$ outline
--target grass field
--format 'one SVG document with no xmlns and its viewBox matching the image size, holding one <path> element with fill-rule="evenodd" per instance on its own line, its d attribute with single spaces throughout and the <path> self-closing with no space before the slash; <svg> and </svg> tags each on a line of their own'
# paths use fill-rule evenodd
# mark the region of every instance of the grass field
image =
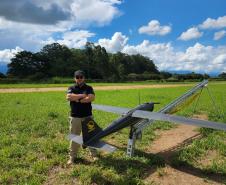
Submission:
<svg viewBox="0 0 226 185">
<path fill-rule="evenodd" d="M 75 181 L 84 184 L 144 184 L 146 178 L 151 170 L 157 170 L 166 164 L 164 159 L 157 155 L 145 152 L 155 138 L 155 130 L 171 128 L 173 125 L 167 123 L 159 122 L 145 129 L 142 141 L 137 143 L 136 155 L 132 158 L 128 158 L 125 154 L 128 136 L 128 129 L 121 130 L 119 133 L 108 136 L 105 140 L 119 147 L 118 151 L 112 154 L 108 154 L 100 153 L 100 159 L 94 162 L 90 157 L 88 150 L 80 150 L 77 164 L 69 168 L 65 165 L 68 158 L 68 146 L 69 142 L 66 138 L 68 131 L 68 104 L 65 100 L 65 94 L 60 92 L 44 92 L 42 93 L 28 93 L 0 94 L 0 184 L 42 184 L 49 180 L 49 176 L 53 175 L 56 171 L 62 169 L 62 173 L 53 180 L 54 184 L 66 184 Z M 189 145 L 179 150 L 176 154 L 171 164 L 177 167 L 188 167 L 198 169 L 208 180 L 208 173 L 222 177 L 222 183 L 226 183 L 226 133 L 219 131 L 213 131 L 209 129 L 201 129 L 202 138 L 194 141 Z M 135 107 L 138 103 L 138 93 L 140 92 L 142 102 L 152 101 L 162 103 L 157 105 L 155 110 L 157 110 L 188 90 L 190 87 L 178 87 L 175 88 L 132 90 L 96 91 L 96 99 L 95 103 L 100 104 L 128 107 Z M 195 114 L 207 114 L 210 120 L 226 122 L 226 116 L 219 116 L 217 111 L 212 105 L 209 97 L 207 91 L 204 91 L 197 106 Z M 209 88 L 216 101 L 222 113 L 226 113 L 226 84 L 211 84 Z M 94 111 L 94 117 L 101 127 L 107 126 L 117 115 L 98 111 Z M 191 116 L 194 112 L 194 103 L 178 114 L 182 115 Z M 208 158 L 209 152 L 215 152 L 216 154 L 213 160 L 209 161 L 207 165 L 199 162 L 204 158 Z"/>
</svg>

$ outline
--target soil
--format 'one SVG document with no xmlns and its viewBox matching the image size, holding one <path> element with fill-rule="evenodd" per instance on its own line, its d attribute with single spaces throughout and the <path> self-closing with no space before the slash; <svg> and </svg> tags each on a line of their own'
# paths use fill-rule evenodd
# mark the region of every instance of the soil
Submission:
<svg viewBox="0 0 226 185">
<path fill-rule="evenodd" d="M 43 184 L 46 185 L 63 184 L 76 184 L 74 185 L 79 184 L 76 178 L 72 178 L 68 179 L 67 177 L 69 176 L 70 178 L 70 173 L 71 175 L 73 169 L 71 168 L 73 167 L 62 168 L 64 167 L 54 167 L 54 168 L 50 170 L 47 181 Z"/>
<path fill-rule="evenodd" d="M 156 170 L 148 176 L 144 181 L 151 184 L 168 185 L 211 185 L 215 185 L 224 184 L 221 176 L 213 174 L 209 176 L 205 174 L 200 170 L 194 167 L 174 167 L 171 162 L 173 157 L 180 148 L 192 142 L 192 140 L 200 138 L 201 136 L 198 131 L 198 127 L 194 126 L 184 125 L 178 125 L 177 127 L 166 131 L 162 131 L 158 132 L 158 138 L 152 143 L 151 147 L 147 149 L 149 153 L 157 154 L 164 158 L 165 162 L 166 162 L 166 166 Z M 209 118 L 204 114 L 202 115 L 194 115 L 194 118 L 205 120 Z M 212 155 L 202 160 L 209 161 L 209 159 Z"/>
<path fill-rule="evenodd" d="M 154 85 L 132 85 L 114 86 L 93 86 L 94 90 L 119 90 L 132 89 L 136 89 L 153 88 L 167 88 L 174 87 L 193 86 L 193 84 L 159 84 L 161 85 L 156 84 Z M 10 88 L 0 89 L 0 93 L 17 93 L 22 92 L 20 93 L 27 92 L 43 92 L 60 91 L 65 91 L 68 89 L 65 87 L 49 87 L 47 88 Z"/>
</svg>

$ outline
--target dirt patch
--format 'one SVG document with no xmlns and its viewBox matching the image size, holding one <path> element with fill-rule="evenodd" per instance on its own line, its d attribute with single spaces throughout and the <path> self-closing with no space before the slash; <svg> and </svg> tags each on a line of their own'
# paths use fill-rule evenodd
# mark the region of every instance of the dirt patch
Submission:
<svg viewBox="0 0 226 185">
<path fill-rule="evenodd" d="M 46 185 L 64 184 L 75 184 L 73 185 L 79 184 L 76 178 L 72 178 L 71 175 L 71 174 L 73 170 L 72 166 L 68 166 L 70 167 L 64 167 L 66 168 L 60 167 L 55 167 L 49 171 L 48 177 L 47 181 L 43 184 Z"/>
<path fill-rule="evenodd" d="M 204 120 L 208 120 L 208 115 L 203 113 L 204 114 L 195 114 L 194 113 L 193 118 Z"/>
<path fill-rule="evenodd" d="M 152 88 L 164 88 L 177 87 L 192 86 L 194 85 L 192 84 L 156 84 L 154 85 L 132 85 L 116 86 L 97 86 L 93 88 L 96 90 L 118 90 L 125 89 L 123 90 L 130 89 L 137 89 Z"/>
<path fill-rule="evenodd" d="M 160 185 L 218 185 L 222 183 L 220 183 L 208 180 L 204 178 L 199 177 L 192 174 L 186 173 L 182 171 L 175 169 L 169 166 L 167 166 L 162 169 L 158 169 L 155 173 L 150 176 L 149 177 L 147 180 L 148 183 L 152 182 L 153 184 Z"/>
<path fill-rule="evenodd" d="M 211 165 L 213 160 L 216 159 L 219 154 L 218 155 L 217 151 L 213 150 L 212 151 L 208 151 L 203 159 L 202 159 L 198 161 L 199 163 L 202 167 L 206 167 L 210 165 Z"/>
<path fill-rule="evenodd" d="M 95 91 L 96 90 L 118 90 L 135 89 L 154 88 L 165 88 L 176 87 L 193 86 L 193 84 L 157 84 L 155 85 L 132 85 L 114 86 L 97 86 L 93 87 Z M 16 93 L 33 92 L 48 92 L 65 91 L 66 93 L 67 87 L 51 87 L 49 88 L 12 88 L 0 89 L 0 93 Z"/>
<path fill-rule="evenodd" d="M 207 180 L 208 176 L 203 174 L 199 169 L 182 167 L 180 167 L 184 169 L 176 168 L 172 167 L 171 162 L 173 157 L 178 149 L 185 145 L 187 145 L 193 141 L 191 140 L 197 139 L 201 136 L 198 131 L 198 127 L 194 126 L 184 125 L 178 125 L 177 127 L 170 130 L 157 132 L 158 137 L 153 143 L 150 148 L 146 149 L 149 153 L 153 153 L 159 155 L 163 157 L 166 163 L 166 166 L 158 169 L 153 173 L 152 173 L 144 180 L 148 183 L 158 184 L 163 185 L 173 185 L 177 184 L 194 185 L 205 185 L 210 184 L 217 185 L 222 184 L 220 178 L 222 177 L 216 177 L 214 176 L 210 178 L 212 180 Z M 194 115 L 195 118 L 207 120 L 208 116 L 204 114 L 199 115 Z M 204 159 L 208 161 L 212 159 L 215 155 L 215 153 L 211 153 L 211 159 Z"/>
<path fill-rule="evenodd" d="M 154 141 L 149 149 L 146 150 L 151 153 L 160 155 L 160 156 L 164 157 L 165 160 L 169 160 L 171 156 L 174 152 L 175 151 L 185 145 L 190 143 L 193 139 L 200 137 L 200 135 L 198 131 L 196 126 L 182 125 L 178 125 L 177 127 L 166 131 L 162 131 L 158 132 L 158 139 Z"/>
<path fill-rule="evenodd" d="M 164 157 L 166 157 L 165 151 L 172 151 L 172 152 L 182 147 L 183 146 L 188 144 L 192 142 L 192 140 L 193 140 L 200 137 L 201 136 L 198 130 L 199 127 L 190 125 L 186 125 L 183 124 L 179 125 L 178 125 L 174 128 L 169 130 L 163 131 L 158 131 L 157 134 L 157 138 L 147 150 L 148 152 L 161 155 Z M 204 114 L 196 114 L 192 117 L 194 118 L 204 120 L 208 120 L 208 115 Z"/>
</svg>

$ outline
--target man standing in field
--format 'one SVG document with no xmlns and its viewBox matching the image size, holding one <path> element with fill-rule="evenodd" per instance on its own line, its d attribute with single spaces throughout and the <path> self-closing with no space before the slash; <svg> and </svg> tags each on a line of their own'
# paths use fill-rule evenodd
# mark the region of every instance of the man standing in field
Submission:
<svg viewBox="0 0 226 185">
<path fill-rule="evenodd" d="M 75 71 L 74 75 L 75 85 L 69 87 L 67 92 L 66 99 L 71 102 L 70 103 L 71 110 L 70 121 L 70 130 L 71 134 L 73 134 L 80 135 L 81 131 L 82 123 L 86 117 L 92 117 L 92 108 L 91 103 L 95 98 L 95 94 L 93 88 L 85 83 L 85 75 L 83 71 L 79 70 Z M 70 157 L 67 164 L 73 164 L 79 148 L 79 144 L 76 143 L 71 141 L 70 144 L 70 150 L 69 157 Z M 94 158 L 96 155 L 96 151 L 94 150 L 90 150 L 91 154 Z"/>
</svg>

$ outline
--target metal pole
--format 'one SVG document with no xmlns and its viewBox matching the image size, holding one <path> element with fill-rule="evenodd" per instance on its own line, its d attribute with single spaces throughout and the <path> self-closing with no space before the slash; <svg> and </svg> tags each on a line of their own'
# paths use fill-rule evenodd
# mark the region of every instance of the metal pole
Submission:
<svg viewBox="0 0 226 185">
<path fill-rule="evenodd" d="M 203 88 L 202 88 L 197 100 L 195 105 L 194 108 L 193 113 L 195 113 L 196 108 L 198 104 L 199 100 L 200 99 Z"/>
<path fill-rule="evenodd" d="M 164 113 L 168 113 L 175 107 L 186 100 L 186 99 L 190 97 L 199 90 L 206 86 L 208 84 L 208 80 L 205 80 L 203 81 L 181 96 L 170 103 L 164 107 L 159 111 L 157 112 Z M 154 121 L 150 120 L 149 121 L 148 123 L 136 124 L 135 127 L 136 127 L 138 132 Z"/>
<path fill-rule="evenodd" d="M 127 147 L 127 156 L 132 157 L 134 153 L 135 143 L 136 139 L 136 135 L 134 134 L 135 132 L 134 131 L 134 127 L 132 126 L 131 126 L 130 131 Z"/>
<path fill-rule="evenodd" d="M 220 113 L 219 108 L 220 107 L 217 107 L 216 103 L 213 98 L 209 90 L 209 88 L 206 88 L 211 99 L 213 105 L 218 112 L 219 116 L 221 116 L 223 119 L 223 115 Z"/>
</svg>

